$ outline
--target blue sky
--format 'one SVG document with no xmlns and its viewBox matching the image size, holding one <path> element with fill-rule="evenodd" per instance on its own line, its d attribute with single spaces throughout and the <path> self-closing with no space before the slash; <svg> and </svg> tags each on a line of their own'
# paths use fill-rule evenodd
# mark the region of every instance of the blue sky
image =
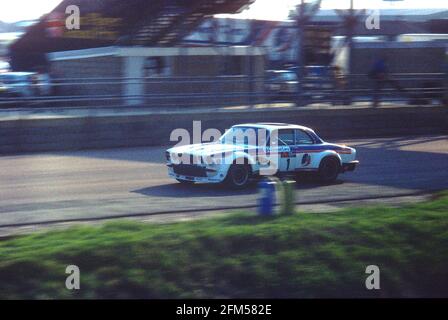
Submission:
<svg viewBox="0 0 448 320">
<path fill-rule="evenodd" d="M 0 0 L 0 21 L 12 22 L 20 20 L 35 19 L 48 12 L 56 6 L 62 0 Z M 293 6 L 300 2 L 300 0 L 257 0 L 250 9 L 243 12 L 239 17 L 280 20 L 286 18 L 289 11 Z M 407 0 L 391 2 L 387 2 L 382 0 L 355 0 L 355 7 L 362 8 L 394 8 L 398 9 L 409 8 L 448 8 L 448 4 L 443 5 L 447 0 Z M 326 9 L 348 7 L 350 0 L 323 0 L 323 8 Z"/>
</svg>

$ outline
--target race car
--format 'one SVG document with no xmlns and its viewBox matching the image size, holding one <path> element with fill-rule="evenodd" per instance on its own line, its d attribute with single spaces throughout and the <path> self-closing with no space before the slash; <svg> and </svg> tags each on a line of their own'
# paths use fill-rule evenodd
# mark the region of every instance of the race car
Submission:
<svg viewBox="0 0 448 320">
<path fill-rule="evenodd" d="M 347 146 L 324 142 L 312 129 L 300 125 L 277 123 L 256 123 L 254 124 L 242 124 L 233 126 L 215 142 L 178 146 L 166 150 L 166 158 L 169 176 L 182 183 L 224 183 L 233 188 L 244 188 L 256 177 L 274 175 L 278 176 L 297 175 L 303 172 L 310 172 L 316 174 L 319 179 L 326 183 L 334 182 L 340 173 L 354 170 L 359 163 L 356 159 L 356 149 Z"/>
</svg>

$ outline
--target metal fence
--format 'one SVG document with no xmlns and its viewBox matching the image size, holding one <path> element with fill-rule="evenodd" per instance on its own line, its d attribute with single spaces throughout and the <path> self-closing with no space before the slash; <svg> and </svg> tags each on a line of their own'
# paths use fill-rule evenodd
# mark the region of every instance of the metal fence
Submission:
<svg viewBox="0 0 448 320">
<path fill-rule="evenodd" d="M 316 103 L 324 103 L 332 105 L 348 105 L 359 102 L 369 102 L 373 105 L 381 101 L 399 101 L 411 104 L 423 104 L 442 103 L 446 97 L 447 83 L 447 75 L 443 73 L 424 74 L 392 74 L 388 79 L 377 81 L 364 74 L 355 74 L 337 77 L 305 77 L 299 86 L 298 81 L 275 81 L 266 77 L 234 76 L 202 77 L 164 77 L 142 78 L 123 78 L 53 79 L 50 84 L 51 94 L 43 95 L 44 82 L 27 85 L 13 84 L 0 84 L 3 89 L 0 93 L 0 108 L 37 108 L 41 107 L 60 108 L 93 107 L 125 107 L 131 104 L 148 107 L 198 107 L 202 106 L 215 107 L 269 105 L 281 103 L 288 103 L 298 106 L 304 106 Z M 130 88 L 138 86 L 140 94 L 128 94 Z"/>
</svg>

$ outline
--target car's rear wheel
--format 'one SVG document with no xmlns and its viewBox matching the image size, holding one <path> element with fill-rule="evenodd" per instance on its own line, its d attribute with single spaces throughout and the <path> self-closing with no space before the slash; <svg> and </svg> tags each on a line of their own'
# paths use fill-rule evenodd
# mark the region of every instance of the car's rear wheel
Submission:
<svg viewBox="0 0 448 320">
<path fill-rule="evenodd" d="M 340 170 L 340 165 L 339 160 L 333 157 L 327 157 L 322 160 L 320 164 L 318 174 L 320 181 L 326 183 L 330 183 L 335 182 L 339 174 Z"/>
<path fill-rule="evenodd" d="M 232 164 L 230 168 L 229 169 L 227 176 L 225 180 L 225 184 L 230 187 L 236 189 L 240 189 L 245 187 L 250 183 L 251 173 L 251 168 L 249 164 Z"/>
</svg>

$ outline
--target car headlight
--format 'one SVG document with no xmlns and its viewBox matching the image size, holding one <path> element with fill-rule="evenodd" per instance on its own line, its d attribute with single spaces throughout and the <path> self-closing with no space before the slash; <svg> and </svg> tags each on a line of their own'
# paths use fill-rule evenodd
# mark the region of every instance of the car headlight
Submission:
<svg viewBox="0 0 448 320">
<path fill-rule="evenodd" d="M 217 165 L 220 165 L 224 163 L 224 159 L 222 155 L 223 154 L 220 154 L 216 155 L 214 159 L 214 163 Z"/>
<path fill-rule="evenodd" d="M 221 154 L 214 154 L 216 155 L 211 155 L 204 157 L 204 161 L 207 166 L 210 167 L 215 167 L 221 165 L 223 161 L 222 162 L 222 158 Z"/>
</svg>

